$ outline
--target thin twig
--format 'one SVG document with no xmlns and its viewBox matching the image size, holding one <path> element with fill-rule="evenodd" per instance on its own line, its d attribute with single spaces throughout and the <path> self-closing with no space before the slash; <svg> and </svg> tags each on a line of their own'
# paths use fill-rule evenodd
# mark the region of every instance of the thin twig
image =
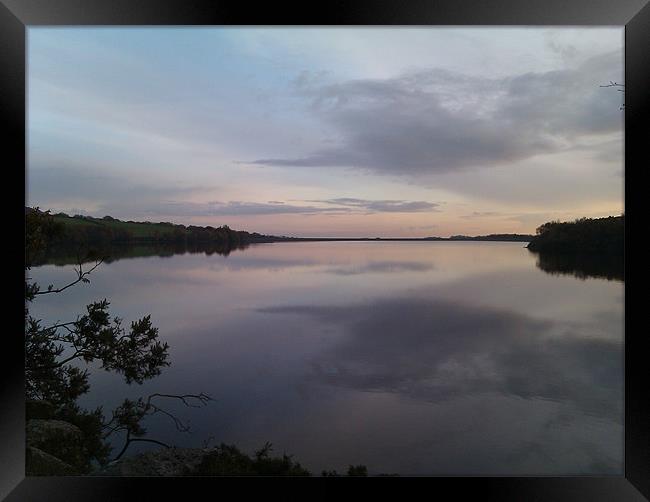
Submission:
<svg viewBox="0 0 650 502">
<path fill-rule="evenodd" d="M 193 394 L 176 395 L 162 394 L 158 393 L 154 393 L 149 396 L 147 400 L 147 405 L 148 407 L 151 403 L 152 398 L 157 397 L 165 397 L 178 399 L 182 401 L 186 406 L 191 407 L 198 408 L 206 405 L 208 401 L 214 400 L 211 397 L 203 393 L 197 395 Z M 192 404 L 186 400 L 190 398 L 195 399 L 200 401 L 202 403 L 200 405 L 196 405 Z"/>
<path fill-rule="evenodd" d="M 85 277 L 95 270 L 103 261 L 101 258 L 89 271 L 83 272 L 81 263 L 79 263 L 79 269 L 74 271 L 77 271 L 78 278 L 74 281 L 70 283 L 63 287 L 56 289 L 49 289 L 45 291 L 39 291 L 33 294 L 40 295 L 54 293 L 59 293 L 80 282 L 84 281 Z"/>
</svg>

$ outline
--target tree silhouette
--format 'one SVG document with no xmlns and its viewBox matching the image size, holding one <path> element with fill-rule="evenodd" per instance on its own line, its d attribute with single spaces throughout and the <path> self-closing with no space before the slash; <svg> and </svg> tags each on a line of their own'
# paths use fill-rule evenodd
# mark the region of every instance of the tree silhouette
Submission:
<svg viewBox="0 0 650 502">
<path fill-rule="evenodd" d="M 152 323 L 149 315 L 132 322 L 127 331 L 121 318 L 110 316 L 108 299 L 91 302 L 76 319 L 47 325 L 30 315 L 30 306 L 36 299 L 53 294 L 63 294 L 73 286 L 90 283 L 90 276 L 106 259 L 100 258 L 88 269 L 83 269 L 81 248 L 77 254 L 76 278 L 67 284 L 57 287 L 50 285 L 44 290 L 27 275 L 34 262 L 41 262 L 63 231 L 63 226 L 55 221 L 48 211 L 42 212 L 36 209 L 26 211 L 25 272 L 25 355 L 27 439 L 26 475 L 87 474 L 102 466 L 121 459 L 133 442 L 145 442 L 168 448 L 172 445 L 147 436 L 144 420 L 149 416 L 160 415 L 167 417 L 179 432 L 189 432 L 189 426 L 161 405 L 165 401 L 177 401 L 188 407 L 204 407 L 212 398 L 205 394 L 174 394 L 156 393 L 134 400 L 126 399 L 105 417 L 102 407 L 91 410 L 81 409 L 76 400 L 90 390 L 88 369 L 80 369 L 82 363 L 98 362 L 101 369 L 122 375 L 126 383 L 140 384 L 158 375 L 168 364 L 168 344 L 160 342 L 158 329 Z M 235 446 L 222 444 L 207 451 L 196 469 L 185 474 L 196 476 L 310 476 L 309 472 L 289 455 L 271 457 L 272 444 L 267 443 L 251 457 L 243 453 Z M 79 441 L 70 442 L 63 438 L 44 440 L 35 437 L 48 422 L 81 433 Z M 195 236 L 205 232 L 209 237 L 221 231 L 223 239 L 237 241 L 236 233 L 225 226 L 218 229 L 189 227 Z M 124 436 L 124 445 L 111 459 L 112 448 L 109 441 L 116 434 Z M 349 466 L 347 476 L 367 476 L 366 466 Z M 49 458 L 50 464 L 42 464 Z"/>
<path fill-rule="evenodd" d="M 121 374 L 126 382 L 139 384 L 160 374 L 162 368 L 168 365 L 168 344 L 159 342 L 158 328 L 154 327 L 148 315 L 131 323 L 127 331 L 120 318 L 110 316 L 108 299 L 92 302 L 75 320 L 47 325 L 30 315 L 29 307 L 40 295 L 59 294 L 76 285 L 90 282 L 89 276 L 103 261 L 99 260 L 88 270 L 84 271 L 80 260 L 76 270 L 77 279 L 61 287 L 48 286 L 44 291 L 28 275 L 34 260 L 46 253 L 49 244 L 61 231 L 48 212 L 35 210 L 26 213 L 25 298 L 25 368 L 28 428 L 27 445 L 34 444 L 34 422 L 40 426 L 68 424 L 81 433 L 81 439 L 74 449 L 62 441 L 40 441 L 37 445 L 66 465 L 67 473 L 80 474 L 89 473 L 97 462 L 101 465 L 108 463 L 111 448 L 107 440 L 113 434 L 122 432 L 126 435 L 125 443 L 117 458 L 122 456 L 133 441 L 145 441 L 168 446 L 160 441 L 142 437 L 147 433 L 141 422 L 147 416 L 158 413 L 169 416 L 179 431 L 187 432 L 189 428 L 153 400 L 162 398 L 177 399 L 188 406 L 204 406 L 211 398 L 203 393 L 182 395 L 154 394 L 136 401 L 125 400 L 112 414 L 112 418 L 106 421 L 101 407 L 91 411 L 81 409 L 77 403 L 78 398 L 89 391 L 88 370 L 79 368 L 80 364 L 97 361 L 102 369 Z M 35 469 L 35 453 L 45 458 L 40 449 L 29 446 L 27 454 L 27 474 L 58 474 Z"/>
</svg>

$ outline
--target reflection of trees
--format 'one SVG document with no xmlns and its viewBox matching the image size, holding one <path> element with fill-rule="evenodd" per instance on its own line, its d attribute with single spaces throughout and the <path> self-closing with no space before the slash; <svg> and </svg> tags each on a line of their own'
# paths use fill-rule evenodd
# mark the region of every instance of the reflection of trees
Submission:
<svg viewBox="0 0 650 502">
<path fill-rule="evenodd" d="M 622 255 L 609 253 L 597 254 L 571 253 L 545 252 L 540 252 L 537 256 L 537 266 L 545 272 L 552 274 L 565 274 L 572 275 L 581 279 L 592 278 L 604 278 L 608 280 L 613 280 L 624 281 L 624 263 Z"/>
<path fill-rule="evenodd" d="M 579 278 L 598 277 L 610 280 L 624 280 L 624 215 L 620 216 L 594 219 L 581 218 L 571 222 L 552 221 L 544 224 L 537 228 L 537 234 L 527 246 L 530 251 L 539 253 L 537 266 L 546 272 L 554 274 L 571 274 Z"/>
<path fill-rule="evenodd" d="M 204 254 L 208 256 L 216 254 L 228 257 L 233 251 L 243 250 L 247 248 L 249 244 L 232 245 L 220 243 L 189 243 L 125 244 L 116 244 L 72 246 L 58 245 L 50 248 L 47 253 L 34 262 L 34 265 L 53 264 L 61 266 L 88 262 L 100 259 L 107 263 L 123 259 L 154 256 L 163 257 L 170 257 L 175 255 L 192 254 Z"/>
</svg>

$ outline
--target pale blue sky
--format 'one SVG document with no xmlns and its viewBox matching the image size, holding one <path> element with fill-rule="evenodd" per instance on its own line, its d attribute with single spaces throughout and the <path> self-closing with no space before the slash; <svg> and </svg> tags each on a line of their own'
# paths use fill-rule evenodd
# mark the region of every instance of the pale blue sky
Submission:
<svg viewBox="0 0 650 502">
<path fill-rule="evenodd" d="M 618 214 L 623 210 L 622 93 L 598 85 L 623 80 L 623 30 L 619 27 L 587 28 L 194 28 L 28 28 L 28 204 L 58 211 L 141 220 L 220 225 L 273 234 L 419 236 L 461 233 L 528 232 L 549 219 Z"/>
</svg>

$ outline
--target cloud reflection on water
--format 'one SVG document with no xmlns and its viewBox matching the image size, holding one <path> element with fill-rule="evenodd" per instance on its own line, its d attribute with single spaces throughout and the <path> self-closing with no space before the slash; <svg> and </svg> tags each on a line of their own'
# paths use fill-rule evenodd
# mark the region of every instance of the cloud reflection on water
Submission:
<svg viewBox="0 0 650 502">
<path fill-rule="evenodd" d="M 531 400 L 540 399 L 572 404 L 585 413 L 615 421 L 621 421 L 622 405 L 622 341 L 588 337 L 589 326 L 536 319 L 509 311 L 443 300 L 412 298 L 393 298 L 347 306 L 289 306 L 265 308 L 262 312 L 304 315 L 341 326 L 345 332 L 340 342 L 313 360 L 313 377 L 325 383 L 365 391 L 391 392 L 416 399 L 436 402 L 475 394 L 494 393 Z"/>
</svg>

